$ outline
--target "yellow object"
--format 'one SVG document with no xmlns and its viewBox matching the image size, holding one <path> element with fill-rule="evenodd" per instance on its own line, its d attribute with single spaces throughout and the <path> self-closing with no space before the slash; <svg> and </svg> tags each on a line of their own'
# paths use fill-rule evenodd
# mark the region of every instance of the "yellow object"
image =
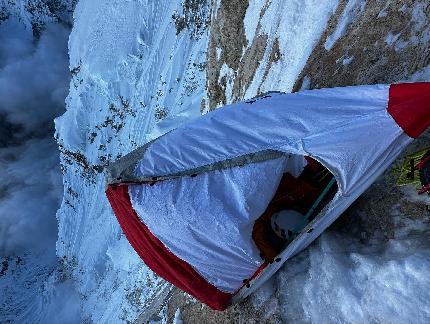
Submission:
<svg viewBox="0 0 430 324">
<path fill-rule="evenodd" d="M 420 178 L 418 169 L 416 169 L 416 165 L 420 162 L 425 153 L 429 151 L 430 147 L 424 149 L 412 154 L 407 156 L 402 166 L 393 170 L 393 172 L 399 174 L 399 176 L 396 182 L 397 186 L 402 186 L 410 184 L 416 184 L 417 188 L 421 188 Z"/>
</svg>

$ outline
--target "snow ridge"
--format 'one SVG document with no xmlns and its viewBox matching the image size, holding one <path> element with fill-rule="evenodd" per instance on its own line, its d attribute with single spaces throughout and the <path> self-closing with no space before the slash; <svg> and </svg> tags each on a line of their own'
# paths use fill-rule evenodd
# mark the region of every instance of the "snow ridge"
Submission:
<svg viewBox="0 0 430 324">
<path fill-rule="evenodd" d="M 145 308 L 163 286 L 163 281 L 149 271 L 126 240 L 104 194 L 105 184 L 102 166 L 167 131 L 181 122 L 200 115 L 200 104 L 205 95 L 205 50 L 207 46 L 207 32 L 204 26 L 209 9 L 208 3 L 187 9 L 196 10 L 201 20 L 186 19 L 187 15 L 181 1 L 102 1 L 80 0 L 74 13 L 75 23 L 69 42 L 71 81 L 66 113 L 56 120 L 56 134 L 61 152 L 65 194 L 62 205 L 58 213 L 59 226 L 58 255 L 66 258 L 82 299 L 83 318 L 91 322 L 133 321 Z"/>
</svg>

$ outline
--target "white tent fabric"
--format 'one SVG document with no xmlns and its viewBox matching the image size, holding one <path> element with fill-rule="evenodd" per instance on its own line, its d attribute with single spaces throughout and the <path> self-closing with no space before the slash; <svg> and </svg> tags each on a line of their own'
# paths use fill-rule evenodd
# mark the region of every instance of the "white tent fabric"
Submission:
<svg viewBox="0 0 430 324">
<path fill-rule="evenodd" d="M 199 174 L 195 178 L 183 177 L 168 181 L 161 181 L 152 186 L 132 185 L 128 187 L 133 207 L 141 219 L 158 239 L 174 254 L 191 265 L 202 277 L 222 291 L 233 293 L 242 285 L 242 280 L 251 277 L 262 262 L 258 249 L 252 241 L 252 230 L 254 222 L 265 210 L 277 188 L 285 166 L 286 157 L 229 169 Z"/>
<path fill-rule="evenodd" d="M 330 205 L 326 216 L 318 220 L 313 232 L 290 246 L 283 254 L 287 256 L 293 255 L 312 241 L 318 235 L 370 185 L 411 140 L 396 123 L 387 111 L 389 86 L 375 85 L 306 91 L 293 94 L 272 94 L 268 97 L 225 107 L 180 127 L 160 138 L 149 147 L 136 167 L 136 176 L 152 177 L 172 174 L 260 151 L 273 150 L 305 156 L 309 155 L 321 162 L 336 176 L 340 191 Z M 186 177 L 157 183 L 153 186 L 143 185 L 130 186 L 129 193 L 136 212 L 154 235 L 174 254 L 191 265 L 209 282 L 225 292 L 233 292 L 240 288 L 243 279 L 248 278 L 261 262 L 251 236 L 253 222 L 264 210 L 276 189 L 286 161 L 279 159 L 252 164 L 241 168 L 203 173 L 194 178 Z"/>
<path fill-rule="evenodd" d="M 251 153 L 269 149 L 298 154 L 313 156 L 330 168 L 337 176 L 341 189 L 345 193 L 361 179 L 361 172 L 367 167 L 359 163 L 369 163 L 363 158 L 363 154 L 372 159 L 378 158 L 377 150 L 382 150 L 391 145 L 394 138 L 402 135 L 403 131 L 396 123 L 387 111 L 389 86 L 385 85 L 347 87 L 305 91 L 292 94 L 270 94 L 270 97 L 226 106 L 178 128 L 157 140 L 147 150 L 136 171 L 138 176 L 162 176 L 206 165 Z M 373 145 L 376 138 L 378 143 L 377 147 Z"/>
</svg>

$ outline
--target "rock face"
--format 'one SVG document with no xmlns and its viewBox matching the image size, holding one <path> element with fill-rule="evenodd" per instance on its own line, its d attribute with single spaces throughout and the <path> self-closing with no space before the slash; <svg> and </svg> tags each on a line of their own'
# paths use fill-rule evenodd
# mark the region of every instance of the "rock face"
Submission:
<svg viewBox="0 0 430 324">
<path fill-rule="evenodd" d="M 169 287 L 146 268 L 129 245 L 117 223 L 104 194 L 105 189 L 103 167 L 111 161 L 188 120 L 228 103 L 249 98 L 268 91 L 289 91 L 315 87 L 398 81 L 404 79 L 429 80 L 429 5 L 427 1 L 302 0 L 286 1 L 244 0 L 226 1 L 107 1 L 80 0 L 76 8 L 74 26 L 69 41 L 71 80 L 66 113 L 56 120 L 56 134 L 60 148 L 64 181 L 64 200 L 58 213 L 59 237 L 56 250 L 74 279 L 82 300 L 83 318 L 88 322 L 114 322 L 165 318 L 171 321 L 177 308 L 182 308 L 182 317 L 185 323 L 214 323 L 227 321 L 252 322 L 273 322 L 298 320 L 317 321 L 318 315 L 311 312 L 313 300 L 307 299 L 319 286 L 305 286 L 315 267 L 312 251 L 319 255 L 332 251 L 323 244 L 332 239 L 325 238 L 300 259 L 281 271 L 271 287 L 263 289 L 255 296 L 223 313 L 215 313 Z M 359 227 L 365 240 L 373 239 L 376 231 L 392 232 L 385 240 L 395 236 L 396 230 L 384 222 L 376 229 L 370 228 L 374 221 L 363 221 Z M 367 201 L 391 195 L 380 186 L 357 202 L 357 208 L 366 214 Z M 311 289 L 306 296 L 296 288 L 297 296 L 287 295 L 288 285 Z M 293 305 L 294 296 L 305 305 L 286 311 L 284 303 Z M 381 321 L 383 312 L 375 315 L 359 319 Z M 417 207 L 417 218 L 423 218 L 423 207 Z M 404 194 L 396 191 L 394 200 L 404 199 Z M 323 307 L 334 307 L 321 297 Z M 348 321 L 347 315 L 338 313 L 336 317 Z M 328 313 L 323 321 L 331 321 Z"/>
<path fill-rule="evenodd" d="M 314 46 L 320 38 L 326 27 L 328 20 L 336 9 L 338 1 L 250 1 L 240 0 L 238 1 L 220 1 L 219 6 L 213 6 L 212 13 L 210 36 L 207 54 L 207 88 L 209 103 L 207 110 L 211 110 L 221 105 L 252 97 L 268 91 L 278 91 L 291 92 L 297 77 L 303 68 Z"/>
<path fill-rule="evenodd" d="M 331 17 L 326 30 L 318 43 L 315 47 L 306 65 L 296 82 L 294 90 L 299 90 L 305 79 L 307 87 L 314 88 L 382 83 L 391 83 L 406 79 L 411 75 L 428 67 L 430 60 L 430 53 L 428 49 L 430 38 L 430 27 L 429 23 L 430 11 L 430 4 L 426 1 L 404 1 L 400 2 L 376 1 L 371 2 L 355 1 L 355 7 L 350 5 L 351 1 L 341 1 L 335 14 Z"/>
</svg>

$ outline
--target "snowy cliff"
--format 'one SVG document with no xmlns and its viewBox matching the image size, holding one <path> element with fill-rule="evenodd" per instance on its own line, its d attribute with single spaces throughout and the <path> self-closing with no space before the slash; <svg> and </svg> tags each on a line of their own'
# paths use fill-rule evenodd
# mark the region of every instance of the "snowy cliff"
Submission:
<svg viewBox="0 0 430 324">
<path fill-rule="evenodd" d="M 23 286 L 7 293 L 15 298 L 1 300 L 11 315 L 4 320 L 23 322 L 45 322 L 57 313 L 57 319 L 69 318 L 73 321 L 104 323 L 172 321 L 178 307 L 186 323 L 252 321 L 265 322 L 380 322 L 386 320 L 399 323 L 412 320 L 423 324 L 430 320 L 430 283 L 427 275 L 430 264 L 430 248 L 428 241 L 430 222 L 425 199 L 418 200 L 412 191 L 395 189 L 388 172 L 332 228 L 296 258 L 288 262 L 274 278 L 247 300 L 222 313 L 216 313 L 175 289 L 148 270 L 126 240 L 106 199 L 104 167 L 110 162 L 182 123 L 225 104 L 249 98 L 268 91 L 292 92 L 302 89 L 358 84 L 430 80 L 430 5 L 428 1 L 350 0 L 212 0 L 180 0 L 164 1 L 142 0 L 79 0 L 74 11 L 73 28 L 68 42 L 71 78 L 65 113 L 55 120 L 55 137 L 59 147 L 64 190 L 63 200 L 57 213 L 58 235 L 56 254 L 46 266 L 34 257 L 28 258 Z M 71 23 L 67 15 L 76 1 L 18 1 L 13 5 L 6 0 L 0 2 L 0 23 L 14 15 L 23 19 L 35 35 L 44 29 L 41 21 L 63 21 L 64 26 Z M 13 282 L 23 260 L 16 258 L 1 269 L 0 277 Z M 20 301 L 16 297 L 35 276 L 39 284 Z M 428 145 L 428 132 L 412 149 Z M 42 170 L 55 170 L 55 164 L 44 163 Z M 16 304 L 22 306 L 20 316 L 14 308 Z M 26 180 L 29 172 L 17 176 Z"/>
<path fill-rule="evenodd" d="M 104 165 L 174 127 L 181 122 L 200 115 L 201 103 L 205 95 L 205 67 L 208 32 L 207 28 L 210 12 L 208 4 L 204 2 L 193 2 L 183 7 L 180 1 L 159 2 L 124 1 L 80 1 L 75 10 L 74 27 L 69 40 L 70 66 L 72 78 L 66 113 L 56 120 L 56 134 L 60 149 L 65 194 L 61 208 L 58 213 L 59 237 L 57 244 L 57 254 L 66 259 L 82 298 L 83 317 L 94 322 L 133 321 L 154 297 L 153 293 L 162 290 L 165 284 L 151 273 L 142 263 L 123 235 L 104 194 L 105 184 L 103 169 Z"/>
<path fill-rule="evenodd" d="M 156 277 L 143 265 L 122 234 L 104 195 L 104 165 L 189 119 L 228 103 L 273 90 L 290 92 L 294 89 L 349 84 L 399 81 L 411 77 L 428 79 L 429 6 L 425 1 L 405 2 L 402 6 L 386 1 L 367 2 L 363 1 L 212 1 L 98 1 L 81 0 L 74 11 L 75 24 L 69 40 L 71 83 L 66 113 L 56 120 L 57 138 L 60 147 L 65 194 L 58 216 L 59 226 L 58 255 L 66 259 L 82 299 L 83 318 L 96 322 L 129 321 L 136 319 L 147 320 L 167 295 L 170 287 Z M 304 260 L 287 264 L 275 280 L 276 286 L 256 293 L 253 302 L 235 308 L 243 318 L 265 315 L 269 320 L 301 318 L 309 321 L 334 318 L 348 320 L 354 316 L 363 320 L 379 320 L 385 317 L 387 310 L 402 302 L 396 295 L 396 289 L 383 289 L 380 285 L 391 285 L 401 277 L 414 283 L 409 290 L 421 284 L 428 288 L 422 265 L 413 261 L 421 255 L 423 264 L 429 262 L 427 249 L 400 253 L 392 245 L 405 249 L 404 243 L 385 243 L 381 238 L 377 259 L 365 256 L 366 248 L 337 233 L 325 235 L 303 256 Z M 215 315 L 206 310 L 199 312 L 199 304 L 194 302 L 182 315 L 193 321 L 209 321 L 212 315 L 227 318 L 233 313 Z M 335 295 L 329 292 L 334 279 L 342 274 L 349 273 L 339 284 L 339 292 Z M 171 299 L 167 317 L 172 319 L 176 304 L 181 307 L 180 295 Z M 373 307 L 374 300 L 384 299 L 385 294 L 394 300 L 390 303 L 382 302 L 381 311 Z M 423 303 L 407 290 L 404 294 L 417 304 Z M 347 305 L 331 305 L 331 298 L 342 304 L 342 299 L 347 300 Z M 409 316 L 410 312 L 393 312 L 392 316 Z M 375 33 L 368 33 L 368 24 L 374 24 Z M 409 262 L 414 274 L 408 272 L 405 262 Z M 429 318 L 427 308 L 419 319 Z M 375 281 L 372 285 L 364 279 L 373 276 Z M 294 287 L 297 296 L 292 296 L 289 287 Z M 322 312 L 325 307 L 332 307 L 332 312 Z M 398 255 L 401 261 L 395 261 L 392 255 Z M 330 257 L 334 253 L 340 253 L 340 257 Z M 351 249 L 342 250 L 343 243 Z"/>
</svg>

